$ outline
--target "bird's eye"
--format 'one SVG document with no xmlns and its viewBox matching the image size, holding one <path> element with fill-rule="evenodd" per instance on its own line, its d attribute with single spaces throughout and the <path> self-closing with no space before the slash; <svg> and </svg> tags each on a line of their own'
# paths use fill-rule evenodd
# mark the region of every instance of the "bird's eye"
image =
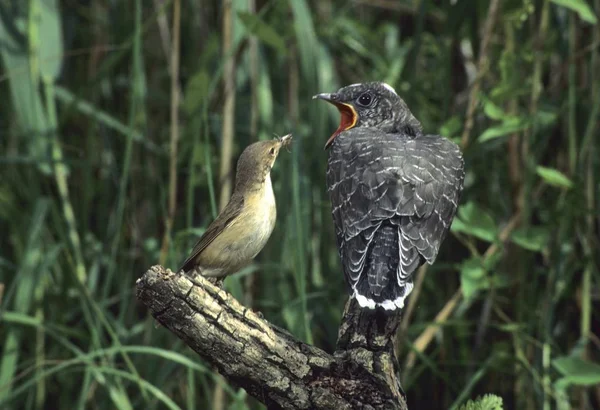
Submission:
<svg viewBox="0 0 600 410">
<path fill-rule="evenodd" d="M 371 105 L 373 99 L 370 93 L 365 92 L 358 97 L 357 102 L 360 105 L 364 107 L 367 107 Z"/>
<path fill-rule="evenodd" d="M 273 155 L 275 154 L 275 148 L 271 148 L 269 151 L 270 154 Z"/>
</svg>

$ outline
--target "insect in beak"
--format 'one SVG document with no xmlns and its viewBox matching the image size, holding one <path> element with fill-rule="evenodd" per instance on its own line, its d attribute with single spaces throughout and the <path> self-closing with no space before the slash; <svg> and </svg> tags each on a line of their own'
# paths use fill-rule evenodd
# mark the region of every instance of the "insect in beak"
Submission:
<svg viewBox="0 0 600 410">
<path fill-rule="evenodd" d="M 276 137 L 280 142 L 285 149 L 289 152 L 291 152 L 290 147 L 292 140 L 292 135 L 291 133 L 281 137 L 276 136 Z"/>
</svg>

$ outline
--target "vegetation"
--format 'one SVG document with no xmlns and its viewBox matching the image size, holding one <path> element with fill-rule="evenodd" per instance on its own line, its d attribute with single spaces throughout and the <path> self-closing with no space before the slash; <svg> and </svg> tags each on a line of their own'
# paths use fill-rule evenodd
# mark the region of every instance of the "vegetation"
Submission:
<svg viewBox="0 0 600 410">
<path fill-rule="evenodd" d="M 356 82 L 379 79 L 393 85 L 428 131 L 441 134 L 462 144 L 468 170 L 459 214 L 435 264 L 419 272 L 402 325 L 398 357 L 410 408 L 458 408 L 477 396 L 493 392 L 510 409 L 600 409 L 599 190 L 600 50 L 600 0 L 401 0 L 397 1 L 269 0 L 194 1 L 4 0 L 0 2 L 0 249 L 0 409 L 66 409 L 259 408 L 259 404 L 215 375 L 175 336 L 155 324 L 134 296 L 134 281 L 153 263 L 176 268 L 225 200 L 236 156 L 251 142 L 293 132 L 293 150 L 280 154 L 273 176 L 279 214 L 275 232 L 254 265 L 226 281 L 226 288 L 273 322 L 305 340 L 331 351 L 346 298 L 324 182 L 326 155 L 322 147 L 340 119 L 333 108 L 312 101 L 310 96 Z"/>
<path fill-rule="evenodd" d="M 502 399 L 497 396 L 493 395 L 486 395 L 474 401 L 469 400 L 465 405 L 461 406 L 459 410 L 502 410 Z"/>
</svg>

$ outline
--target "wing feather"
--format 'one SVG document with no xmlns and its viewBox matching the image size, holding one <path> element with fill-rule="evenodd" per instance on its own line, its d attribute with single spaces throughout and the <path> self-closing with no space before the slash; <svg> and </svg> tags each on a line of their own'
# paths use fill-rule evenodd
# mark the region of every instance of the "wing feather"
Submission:
<svg viewBox="0 0 600 410">
<path fill-rule="evenodd" d="M 464 180 L 464 162 L 458 146 L 450 141 L 435 135 L 422 135 L 415 138 L 400 134 L 388 134 L 374 128 L 354 128 L 339 134 L 331 148 L 328 162 L 327 179 L 338 246 L 347 282 L 352 287 L 356 285 L 365 269 L 365 258 L 374 236 L 386 220 L 398 228 L 399 262 L 396 280 L 406 282 L 423 261 L 433 263 L 456 211 Z"/>
<path fill-rule="evenodd" d="M 234 195 L 226 206 L 216 219 L 212 222 L 204 233 L 197 242 L 188 258 L 182 263 L 178 271 L 184 270 L 186 272 L 190 271 L 196 264 L 196 259 L 225 229 L 233 224 L 242 211 L 244 203 L 244 198 L 241 196 Z"/>
</svg>

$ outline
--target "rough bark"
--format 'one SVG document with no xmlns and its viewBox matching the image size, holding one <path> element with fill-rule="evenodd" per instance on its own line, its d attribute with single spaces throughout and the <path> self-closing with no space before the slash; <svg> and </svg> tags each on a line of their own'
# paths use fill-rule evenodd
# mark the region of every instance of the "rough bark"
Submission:
<svg viewBox="0 0 600 410">
<path fill-rule="evenodd" d="M 201 277 L 191 279 L 157 265 L 149 269 L 137 282 L 137 296 L 150 310 L 155 319 L 179 337 L 206 361 L 214 365 L 231 384 L 241 387 L 270 408 L 305 409 L 407 409 L 405 398 L 398 379 L 393 347 L 393 340 L 400 318 L 398 314 L 391 315 L 379 310 L 375 311 L 360 310 L 352 298 L 346 305 L 335 353 L 331 355 L 316 347 L 303 343 L 287 332 L 267 322 L 261 315 L 242 305 L 228 293 Z"/>
</svg>

